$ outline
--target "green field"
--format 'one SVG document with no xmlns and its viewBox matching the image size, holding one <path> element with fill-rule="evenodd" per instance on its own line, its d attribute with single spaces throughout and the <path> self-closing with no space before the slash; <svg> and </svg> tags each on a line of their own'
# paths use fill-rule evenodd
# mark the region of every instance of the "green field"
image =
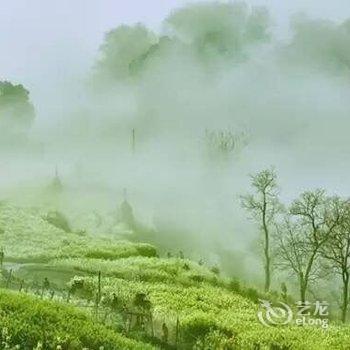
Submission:
<svg viewBox="0 0 350 350">
<path fill-rule="evenodd" d="M 5 257 L 2 273 L 2 287 L 0 303 L 1 313 L 2 342 L 23 349 L 34 348 L 55 349 L 59 345 L 63 349 L 98 349 L 102 346 L 106 349 L 133 349 L 164 348 L 193 349 L 349 349 L 350 329 L 346 326 L 332 325 L 328 328 L 287 326 L 265 327 L 257 320 L 258 298 L 268 297 L 278 301 L 278 294 L 263 295 L 254 289 L 224 277 L 205 266 L 184 258 L 157 257 L 156 248 L 146 244 L 93 238 L 87 234 L 68 233 L 48 223 L 32 210 L 3 205 L 0 212 L 0 245 L 4 247 Z M 164 323 L 169 331 L 164 339 Z"/>
</svg>

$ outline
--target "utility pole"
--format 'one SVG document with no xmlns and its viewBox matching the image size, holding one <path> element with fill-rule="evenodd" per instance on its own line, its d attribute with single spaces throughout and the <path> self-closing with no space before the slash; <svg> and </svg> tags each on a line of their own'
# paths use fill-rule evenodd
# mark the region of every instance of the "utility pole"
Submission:
<svg viewBox="0 0 350 350">
<path fill-rule="evenodd" d="M 132 130 L 132 153 L 135 154 L 136 144 L 136 135 L 134 127 Z"/>
</svg>

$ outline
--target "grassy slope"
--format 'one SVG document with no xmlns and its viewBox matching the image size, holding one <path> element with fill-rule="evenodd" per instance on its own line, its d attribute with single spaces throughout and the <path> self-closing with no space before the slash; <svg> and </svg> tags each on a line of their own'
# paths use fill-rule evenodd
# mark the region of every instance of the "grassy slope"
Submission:
<svg viewBox="0 0 350 350">
<path fill-rule="evenodd" d="M 350 339 L 350 331 L 348 327 L 331 327 L 326 331 L 320 328 L 307 328 L 294 326 L 286 327 L 266 327 L 260 324 L 256 317 L 259 306 L 243 296 L 220 287 L 215 287 L 206 283 L 196 283 L 192 286 L 185 288 L 181 285 L 165 283 L 134 281 L 129 281 L 112 277 L 103 278 L 103 291 L 106 303 L 114 292 L 126 303 L 129 304 L 136 292 L 142 292 L 148 295 L 154 308 L 155 317 L 165 321 L 170 325 L 174 325 L 178 316 L 182 331 L 190 337 L 204 329 L 208 330 L 216 330 L 227 338 L 228 342 L 238 345 L 243 349 L 253 348 L 254 344 L 269 347 L 273 345 L 286 346 L 291 346 L 291 349 L 349 349 Z M 96 290 L 96 278 L 84 278 L 84 289 Z"/>
<path fill-rule="evenodd" d="M 118 260 L 89 259 L 83 258 L 54 260 L 49 266 L 59 269 L 65 269 L 72 268 L 77 272 L 84 272 L 92 274 L 97 274 L 100 270 L 105 277 L 110 277 L 121 278 L 127 280 L 137 280 L 147 282 L 159 282 L 173 284 L 180 284 L 184 286 L 190 286 L 197 281 L 205 281 L 213 284 L 217 284 L 218 280 L 217 276 L 206 268 L 190 260 L 173 258 L 168 259 L 153 257 L 147 257 L 139 256 L 117 259 Z"/>
<path fill-rule="evenodd" d="M 8 205 L 2 205 L 0 209 L 0 246 L 4 247 L 5 253 L 5 259 L 15 261 L 44 262 L 59 257 L 76 257 L 99 258 L 111 259 L 132 256 L 155 256 L 156 250 L 151 245 L 145 244 L 135 244 L 128 242 L 116 242 L 110 239 L 96 238 L 86 235 L 80 235 L 76 233 L 68 233 L 50 224 L 42 218 L 39 212 L 23 209 Z"/>
<path fill-rule="evenodd" d="M 152 349 L 149 345 L 131 340 L 98 323 L 94 322 L 85 314 L 70 307 L 56 303 L 41 300 L 22 294 L 0 291 L 0 328 L 2 331 L 2 342 L 6 341 L 13 346 L 19 344 L 21 349 L 28 348 L 32 349 L 37 345 L 39 341 L 43 343 L 43 349 L 56 349 L 57 345 L 61 345 L 63 349 L 81 349 L 84 347 L 91 349 L 98 349 L 101 345 L 106 349 L 118 349 L 122 350 L 133 349 Z"/>
<path fill-rule="evenodd" d="M 87 276 L 101 270 L 103 275 L 103 304 L 108 306 L 114 292 L 125 304 L 130 304 L 137 292 L 147 293 L 152 303 L 156 322 L 161 323 L 166 321 L 170 328 L 176 324 L 176 318 L 179 317 L 182 333 L 185 338 L 198 337 L 204 333 L 218 333 L 228 347 L 234 344 L 242 349 L 251 349 L 255 343 L 267 348 L 274 344 L 290 346 L 294 349 L 349 349 L 350 339 L 350 331 L 348 327 L 332 327 L 327 331 L 317 328 L 289 327 L 264 327 L 258 321 L 256 315 L 259 307 L 249 299 L 223 287 L 222 281 L 206 268 L 190 261 L 177 259 L 161 259 L 154 257 L 155 251 L 153 247 L 148 245 L 99 239 L 67 233 L 52 226 L 35 213 L 13 207 L 7 206 L 0 211 L 0 244 L 5 247 L 6 256 L 16 260 L 44 261 L 36 265 L 22 267 L 22 275 L 28 277 L 38 274 L 39 283 L 45 275 L 50 278 L 55 275 L 56 282 L 64 284 L 69 278 L 78 273 L 83 276 L 78 277 L 84 280 L 83 295 L 93 295 L 96 291 L 96 277 Z M 23 311 L 18 314 L 18 325 L 15 318 L 6 318 L 12 330 L 22 324 L 18 331 L 30 327 L 32 322 Z M 71 333 L 65 328 L 61 328 L 61 336 L 67 331 L 72 337 L 81 335 L 78 318 Z M 42 305 L 38 300 L 27 299 L 31 308 Z M 46 327 L 50 328 L 56 321 L 54 316 L 49 316 Z M 21 303 L 26 297 L 20 296 L 16 305 L 24 310 Z"/>
</svg>

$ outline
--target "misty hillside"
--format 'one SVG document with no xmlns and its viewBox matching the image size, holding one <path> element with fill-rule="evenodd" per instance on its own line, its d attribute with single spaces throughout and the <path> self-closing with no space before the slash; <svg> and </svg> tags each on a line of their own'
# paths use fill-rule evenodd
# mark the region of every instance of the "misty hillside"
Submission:
<svg viewBox="0 0 350 350">
<path fill-rule="evenodd" d="M 117 339 L 119 331 L 124 333 L 124 321 L 121 317 L 126 309 L 130 312 L 136 308 L 151 308 L 153 332 L 156 338 L 162 339 L 162 324 L 165 323 L 169 329 L 169 344 L 176 344 L 176 337 L 181 337 L 184 346 L 191 346 L 195 343 L 206 342 L 229 348 L 233 346 L 245 349 L 260 343 L 261 348 L 272 346 L 315 349 L 343 349 L 347 341 L 348 330 L 332 326 L 325 335 L 323 330 L 308 329 L 292 326 L 283 329 L 273 328 L 267 329 L 256 320 L 258 298 L 266 298 L 267 296 L 234 280 L 221 277 L 217 271 L 182 257 L 156 257 L 156 250 L 151 245 L 130 243 L 113 239 L 108 241 L 66 232 L 51 225 L 32 209 L 19 208 L 3 205 L 1 212 L 1 243 L 5 250 L 2 285 L 21 292 L 7 293 L 3 295 L 2 310 L 8 310 L 8 317 L 15 313 L 17 322 L 25 323 L 31 305 L 35 305 L 37 299 L 63 300 L 88 314 L 78 317 L 90 317 L 90 310 L 83 305 L 91 306 L 91 317 L 94 317 L 95 293 L 99 290 L 97 277 L 101 272 L 101 296 L 99 313 L 106 316 L 104 323 L 118 325 L 115 331 L 109 330 L 107 339 Z M 80 335 L 75 331 L 63 338 L 57 333 L 45 328 L 45 341 L 60 344 L 59 337 L 64 348 L 74 340 L 78 347 L 86 342 L 83 328 Z M 61 332 L 65 332 L 64 320 L 57 314 L 50 316 L 53 311 L 62 307 L 54 303 L 40 301 L 40 317 L 55 317 L 62 326 Z M 2 321 L 9 335 L 7 342 L 13 345 L 22 340 L 21 330 L 15 327 L 13 317 Z M 109 340 L 90 333 L 93 343 L 104 345 L 108 349 L 119 349 L 118 340 L 108 343 Z M 25 344 L 29 345 L 43 340 L 41 335 L 33 328 L 26 336 Z M 135 300 L 142 295 L 146 306 L 135 305 Z M 143 341 L 155 347 L 160 345 L 146 337 Z M 120 342 L 127 344 L 136 349 L 137 345 L 120 338 Z M 146 332 L 149 332 L 149 321 L 145 319 Z M 25 300 L 28 310 L 24 312 L 22 304 Z M 49 286 L 43 288 L 45 279 L 49 280 Z M 277 299 L 278 294 L 268 296 Z M 103 327 L 93 326 L 87 324 L 86 327 Z M 32 326 L 36 328 L 36 320 Z M 127 345 L 121 345 L 122 350 Z"/>
<path fill-rule="evenodd" d="M 149 0 L 145 2 L 112 0 L 86 1 L 2 0 L 0 14 L 0 274 L 0 349 L 47 350 L 167 349 L 180 350 L 350 350 L 350 189 L 349 174 L 350 6 L 343 0 L 329 2 L 248 0 L 244 1 Z"/>
<path fill-rule="evenodd" d="M 36 208 L 22 208 L 10 205 L 6 205 L 2 204 L 0 211 L 0 245 L 5 250 L 6 258 L 13 261 L 45 262 L 58 257 L 103 257 L 118 258 L 132 256 L 156 256 L 156 250 L 151 245 L 143 244 L 137 244 L 126 242 L 119 242 L 115 244 L 112 239 L 94 238 L 82 232 L 66 232 L 62 227 L 62 222 L 52 222 L 52 214 Z"/>
</svg>

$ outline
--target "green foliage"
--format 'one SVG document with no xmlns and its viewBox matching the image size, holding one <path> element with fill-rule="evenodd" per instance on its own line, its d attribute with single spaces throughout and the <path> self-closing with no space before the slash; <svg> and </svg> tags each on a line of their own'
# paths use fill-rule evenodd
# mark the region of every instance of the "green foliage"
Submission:
<svg viewBox="0 0 350 350">
<path fill-rule="evenodd" d="M 195 344 L 198 339 L 204 339 L 206 335 L 216 328 L 216 324 L 215 320 L 211 319 L 204 315 L 187 319 L 182 325 L 182 335 L 185 342 Z"/>
<path fill-rule="evenodd" d="M 87 258 L 98 259 L 112 260 L 130 257 L 131 256 L 138 256 L 153 257 L 157 255 L 157 252 L 154 246 L 144 243 L 134 243 L 119 241 L 121 242 L 107 244 L 101 240 L 97 245 L 96 248 L 88 247 L 81 255 Z"/>
<path fill-rule="evenodd" d="M 211 267 L 210 271 L 216 275 L 219 275 L 220 274 L 220 270 L 218 266 L 215 266 Z"/>
<path fill-rule="evenodd" d="M 102 271 L 100 308 L 109 309 L 117 313 L 115 320 L 119 320 L 116 326 L 121 327 L 123 310 L 134 310 L 141 309 L 152 315 L 155 325 L 166 322 L 172 335 L 179 318 L 179 340 L 184 349 L 242 349 L 289 349 L 328 349 L 341 350 L 350 340 L 348 328 L 331 326 L 328 330 L 311 327 L 297 327 L 292 325 L 284 327 L 265 327 L 257 321 L 258 298 L 264 298 L 257 290 L 243 286 L 236 279 L 226 282 L 209 269 L 187 259 L 175 258 L 162 259 L 157 257 L 154 247 L 144 244 L 117 241 L 67 233 L 46 222 L 35 210 L 31 212 L 3 204 L 0 213 L 0 225 L 3 229 L 0 239 L 5 248 L 5 257 L 20 257 L 29 259 L 44 257 L 49 263 L 37 265 L 48 268 L 44 273 L 51 271 L 66 272 L 65 276 L 72 276 L 75 272 L 80 275 L 73 278 L 67 286 L 70 290 L 72 300 L 86 300 L 90 306 L 95 301 L 98 290 L 97 272 Z M 58 343 L 67 349 L 80 348 L 86 344 L 95 349 L 101 340 L 106 349 L 114 349 L 109 342 L 122 349 L 135 348 L 147 349 L 147 345 L 132 344 L 112 330 L 97 323 L 91 325 L 91 315 L 75 311 L 73 308 L 41 301 L 21 295 L 2 293 L 0 307 L 3 316 L 0 321 L 0 327 L 8 329 L 5 341 L 13 345 L 20 343 L 35 347 L 38 341 L 47 341 L 55 347 Z M 266 299 L 279 297 L 269 295 Z M 10 303 L 15 303 L 11 310 Z"/>
<path fill-rule="evenodd" d="M 294 33 L 293 41 L 287 52 L 289 56 L 293 58 L 295 62 L 301 62 L 306 63 L 312 67 L 324 70 L 324 68 L 332 72 L 341 72 L 348 71 L 350 67 L 350 49 L 349 45 L 350 37 L 350 20 L 347 20 L 342 23 L 338 24 L 330 21 L 310 19 L 304 16 L 299 16 L 294 19 L 293 25 Z"/>
<path fill-rule="evenodd" d="M 270 21 L 268 12 L 262 8 L 255 8 L 249 9 L 245 4 L 229 3 L 225 4 L 211 3 L 190 5 L 174 12 L 166 19 L 164 24 L 169 35 L 158 37 L 144 26 L 139 24 L 134 26 L 122 25 L 107 33 L 100 49 L 100 57 L 96 65 L 95 78 L 103 83 L 132 81 L 134 77 L 146 72 L 150 69 L 157 69 L 168 64 L 174 65 L 173 57 L 181 55 L 189 63 L 188 57 L 197 59 L 204 67 L 218 60 L 227 59 L 231 65 L 232 59 L 241 60 L 246 58 L 249 47 L 258 43 L 263 43 L 269 39 L 269 31 Z"/>
<path fill-rule="evenodd" d="M 213 284 L 217 276 L 204 267 L 188 260 L 174 258 L 168 259 L 163 259 L 152 257 L 151 258 L 138 256 L 137 257 L 121 258 L 117 260 L 109 261 L 98 259 L 94 260 L 88 259 L 70 259 L 56 260 L 51 265 L 57 268 L 71 268 L 78 271 L 97 274 L 100 270 L 104 276 L 121 278 L 127 280 L 132 280 L 148 282 L 160 282 L 172 284 L 178 284 L 186 286 L 196 285 L 197 283 L 202 282 Z"/>
<path fill-rule="evenodd" d="M 234 335 L 231 330 L 222 327 L 216 322 L 214 318 L 211 318 L 204 314 L 197 313 L 185 319 L 182 323 L 181 334 L 186 347 L 190 349 L 235 349 Z"/>
<path fill-rule="evenodd" d="M 253 288 L 248 288 L 246 291 L 246 295 L 248 299 L 252 300 L 252 301 L 257 303 L 259 298 L 259 294 L 257 290 Z"/>
<path fill-rule="evenodd" d="M 21 85 L 15 85 L 9 82 L 5 81 L 0 81 L 0 129 L 10 129 L 11 131 L 18 130 L 27 129 L 33 120 L 35 115 L 33 106 L 30 102 L 29 97 L 29 92 Z"/>
<path fill-rule="evenodd" d="M 201 4 L 192 4 L 173 12 L 165 22 L 177 36 L 186 42 L 190 42 L 192 46 L 202 58 L 229 57 L 242 56 L 247 46 L 258 42 L 262 42 L 268 39 L 269 16 L 266 10 L 259 8 L 254 8 L 250 11 L 246 5 L 241 3 L 205 3 Z"/>
<path fill-rule="evenodd" d="M 79 234 L 67 232 L 61 228 L 56 226 L 62 226 L 63 222 L 59 222 L 55 221 L 55 225 L 48 222 L 46 213 L 34 210 L 33 211 L 8 205 L 2 205 L 0 212 L 0 226 L 3 232 L 0 236 L 0 246 L 4 247 L 6 259 L 19 261 L 46 262 L 59 257 L 84 257 L 100 259 L 115 259 L 132 256 L 156 256 L 156 249 L 152 246 L 148 244 L 127 242 L 104 238 L 97 238 L 90 236 L 83 236 Z"/>
<path fill-rule="evenodd" d="M 40 300 L 23 295 L 11 293 L 6 293 L 2 291 L 0 294 L 0 308 L 1 312 L 0 323 L 0 327 L 3 331 L 3 338 L 6 337 L 6 341 L 14 345 L 19 345 L 21 349 L 35 348 L 39 341 L 44 349 L 56 349 L 57 345 L 64 349 L 81 349 L 85 348 L 94 349 L 99 349 L 102 345 L 106 350 L 118 349 L 122 350 L 131 349 L 150 349 L 153 347 L 129 339 L 102 325 L 97 322 L 93 322 L 87 315 L 70 307 L 58 304 Z"/>
<path fill-rule="evenodd" d="M 239 280 L 235 279 L 231 279 L 233 280 L 230 280 L 229 285 L 229 289 L 235 292 L 235 293 L 239 293 L 241 290 L 241 286 Z"/>
<path fill-rule="evenodd" d="M 57 228 L 61 229 L 66 232 L 71 232 L 71 229 L 67 219 L 64 214 L 57 211 L 52 211 L 47 214 L 47 216 L 43 218 L 49 223 Z"/>
<path fill-rule="evenodd" d="M 113 81 L 119 81 L 129 78 L 132 73 L 131 67 L 133 62 L 138 58 L 146 53 L 155 41 L 155 35 L 142 25 L 131 26 L 123 25 L 106 34 L 104 42 L 100 49 L 101 53 L 101 57 L 96 66 L 96 73 L 100 78 L 109 79 Z"/>
<path fill-rule="evenodd" d="M 226 345 L 226 349 L 255 349 L 257 345 L 262 349 L 268 349 L 273 346 L 278 346 L 282 349 L 286 348 L 311 350 L 330 349 L 339 350 L 343 349 L 350 339 L 350 335 L 347 327 L 338 327 L 332 326 L 327 330 L 314 327 L 298 327 L 293 325 L 282 327 L 267 327 L 260 324 L 257 318 L 258 305 L 246 298 L 224 289 L 206 284 L 184 288 L 176 284 L 149 282 L 128 281 L 112 277 L 105 277 L 103 281 L 103 298 L 108 305 L 115 294 L 122 304 L 131 306 L 135 297 L 138 293 L 144 293 L 149 299 L 153 307 L 153 314 L 156 319 L 165 320 L 169 323 L 175 323 L 176 317 L 179 317 L 181 333 L 184 337 L 184 344 L 188 342 L 192 346 L 199 342 L 204 349 L 211 349 L 202 346 L 208 338 L 213 341 L 219 341 Z M 85 281 L 83 289 L 90 290 L 92 294 L 97 289 L 96 278 L 84 277 L 79 277 Z M 256 298 L 256 291 L 247 289 L 251 299 Z"/>
</svg>

